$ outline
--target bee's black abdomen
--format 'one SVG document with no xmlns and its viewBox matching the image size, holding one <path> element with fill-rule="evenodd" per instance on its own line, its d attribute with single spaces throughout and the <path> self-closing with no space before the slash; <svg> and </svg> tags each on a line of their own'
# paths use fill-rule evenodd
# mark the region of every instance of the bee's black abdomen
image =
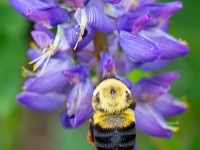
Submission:
<svg viewBox="0 0 200 150">
<path fill-rule="evenodd" d="M 136 132 L 135 127 L 135 123 L 133 123 L 129 126 L 124 128 L 120 128 L 104 129 L 102 128 L 98 125 L 94 125 L 93 132 L 94 139 L 97 149 L 98 150 L 133 150 L 133 149 L 135 145 Z"/>
</svg>

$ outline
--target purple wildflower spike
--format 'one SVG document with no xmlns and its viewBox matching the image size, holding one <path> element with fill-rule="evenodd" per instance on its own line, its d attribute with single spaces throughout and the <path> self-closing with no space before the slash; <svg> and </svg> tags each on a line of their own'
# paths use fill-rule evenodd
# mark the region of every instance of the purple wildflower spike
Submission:
<svg viewBox="0 0 200 150">
<path fill-rule="evenodd" d="M 179 73 L 175 71 L 171 72 L 163 73 L 150 77 L 140 77 L 134 85 L 128 78 L 121 76 L 135 69 L 151 72 L 163 68 L 173 60 L 189 53 L 188 43 L 177 39 L 166 33 L 169 27 L 169 18 L 180 9 L 182 8 L 182 3 L 178 1 L 169 3 L 155 3 L 155 0 L 141 0 L 137 1 L 133 0 L 67 0 L 10 0 L 11 5 L 21 14 L 31 20 L 35 23 L 34 29 L 31 33 L 34 42 L 28 52 L 28 56 L 31 60 L 29 64 L 33 64 L 33 72 L 24 68 L 22 74 L 27 78 L 24 84 L 23 91 L 17 97 L 17 102 L 31 109 L 42 111 L 51 111 L 56 109 L 63 105 L 67 105 L 60 117 L 61 123 L 65 128 L 76 128 L 86 121 L 91 115 L 93 110 L 91 104 L 93 89 L 93 84 L 91 80 L 97 81 L 102 80 L 97 77 L 89 74 L 102 74 L 103 77 L 114 77 L 124 82 L 131 91 L 134 99 L 137 103 L 135 113 L 136 121 L 136 125 L 138 129 L 150 135 L 159 137 L 170 138 L 179 128 L 171 126 L 166 122 L 165 117 L 176 115 L 185 112 L 187 108 L 186 103 L 179 101 L 175 97 L 168 93 L 170 88 L 171 83 L 179 78 Z M 104 39 L 106 41 L 105 46 L 101 43 Z M 102 34 L 95 34 L 100 31 Z M 54 34 L 55 29 L 52 28 L 56 28 L 56 34 Z"/>
</svg>

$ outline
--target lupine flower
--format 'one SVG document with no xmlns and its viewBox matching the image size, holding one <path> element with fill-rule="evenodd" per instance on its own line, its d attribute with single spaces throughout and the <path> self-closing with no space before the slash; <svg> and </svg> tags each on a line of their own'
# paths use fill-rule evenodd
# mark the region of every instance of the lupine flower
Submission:
<svg viewBox="0 0 200 150">
<path fill-rule="evenodd" d="M 34 41 L 32 41 L 28 54 L 30 60 L 29 64 L 33 64 L 33 71 L 23 68 L 23 74 L 27 79 L 24 84 L 23 91 L 17 97 L 17 101 L 21 104 L 31 109 L 43 111 L 52 111 L 63 105 L 67 105 L 62 113 L 60 118 L 62 126 L 66 128 L 77 127 L 86 121 L 92 115 L 91 99 L 93 88 L 97 82 L 101 80 L 101 76 L 110 76 L 110 74 L 123 81 L 131 90 L 134 98 L 137 103 L 135 112 L 136 116 L 137 128 L 142 131 L 153 136 L 168 138 L 172 136 L 173 132 L 177 131 L 178 127 L 170 126 L 164 118 L 175 115 L 185 112 L 187 108 L 186 104 L 178 100 L 168 93 L 172 82 L 178 79 L 179 75 L 176 71 L 140 78 L 136 83 L 132 83 L 125 75 L 135 69 L 139 69 L 143 71 L 152 71 L 161 69 L 167 65 L 173 60 L 187 54 L 189 50 L 187 43 L 181 40 L 176 39 L 167 33 L 169 25 L 169 18 L 177 11 L 182 8 L 182 2 L 161 3 L 157 3 L 153 0 L 84 0 L 28 0 L 10 0 L 10 2 L 17 11 L 29 19 L 35 22 L 34 30 L 30 32 Z"/>
<path fill-rule="evenodd" d="M 171 115 L 165 115 L 167 114 L 176 115 L 185 112 L 187 108 L 186 104 L 176 100 L 167 93 L 170 87 L 170 83 L 177 79 L 178 77 L 178 73 L 176 72 L 171 72 L 167 73 L 164 73 L 153 77 L 147 78 L 143 78 L 136 83 L 132 89 L 133 96 L 137 102 L 137 106 L 135 112 L 137 124 L 137 128 L 142 131 L 148 134 L 155 136 L 164 137 L 168 138 L 172 136 L 172 133 L 178 131 L 179 129 L 178 127 L 172 126 L 165 121 L 165 117 L 170 116 Z M 167 111 L 167 105 L 170 106 Z M 165 109 L 160 108 L 165 106 Z M 158 107 L 158 103 L 160 104 Z"/>
<path fill-rule="evenodd" d="M 69 95 L 68 99 L 67 107 L 64 111 L 61 116 L 61 122 L 64 128 L 65 127 L 76 127 L 83 123 L 84 122 L 91 116 L 92 112 L 92 107 L 91 102 L 93 91 L 93 86 L 89 78 L 89 73 L 87 69 L 87 68 L 82 65 L 78 65 L 73 68 L 68 70 L 64 70 L 63 73 L 64 77 L 65 75 L 69 80 L 73 86 L 73 87 Z"/>
</svg>

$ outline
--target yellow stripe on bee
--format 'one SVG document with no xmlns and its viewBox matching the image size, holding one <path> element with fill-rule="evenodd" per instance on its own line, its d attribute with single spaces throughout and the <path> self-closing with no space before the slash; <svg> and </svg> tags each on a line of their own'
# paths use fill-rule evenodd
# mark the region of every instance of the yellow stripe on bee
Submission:
<svg viewBox="0 0 200 150">
<path fill-rule="evenodd" d="M 96 111 L 93 116 L 94 124 L 94 125 L 98 125 L 104 129 L 109 129 L 118 127 L 121 128 L 125 128 L 129 126 L 133 123 L 135 122 L 135 120 L 134 113 L 132 109 L 126 109 L 126 110 L 113 114 L 109 114 L 105 112 L 100 111 Z"/>
</svg>

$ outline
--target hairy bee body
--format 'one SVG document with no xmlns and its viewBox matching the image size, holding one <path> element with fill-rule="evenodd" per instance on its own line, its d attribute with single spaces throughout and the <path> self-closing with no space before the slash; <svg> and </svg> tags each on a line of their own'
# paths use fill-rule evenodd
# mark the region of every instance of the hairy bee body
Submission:
<svg viewBox="0 0 200 150">
<path fill-rule="evenodd" d="M 132 111 L 133 110 L 124 110 L 124 112 L 120 112 L 120 114 L 114 114 L 110 115 L 110 114 L 105 115 L 105 113 L 101 112 L 95 112 L 93 116 L 93 120 L 91 123 L 93 127 L 93 136 L 95 144 L 98 150 L 133 150 L 135 143 L 136 132 L 135 131 L 135 123 L 133 119 L 130 118 L 134 118 Z M 100 118 L 98 117 L 101 116 Z"/>
<path fill-rule="evenodd" d="M 90 128 L 89 135 L 91 136 L 89 141 L 93 142 L 96 146 L 97 150 L 133 150 L 135 143 L 136 134 L 134 113 L 135 103 L 128 88 L 124 83 L 119 80 L 115 78 L 109 78 L 102 81 L 96 88 L 93 95 L 92 106 L 93 104 L 94 113 L 90 121 Z"/>
</svg>

